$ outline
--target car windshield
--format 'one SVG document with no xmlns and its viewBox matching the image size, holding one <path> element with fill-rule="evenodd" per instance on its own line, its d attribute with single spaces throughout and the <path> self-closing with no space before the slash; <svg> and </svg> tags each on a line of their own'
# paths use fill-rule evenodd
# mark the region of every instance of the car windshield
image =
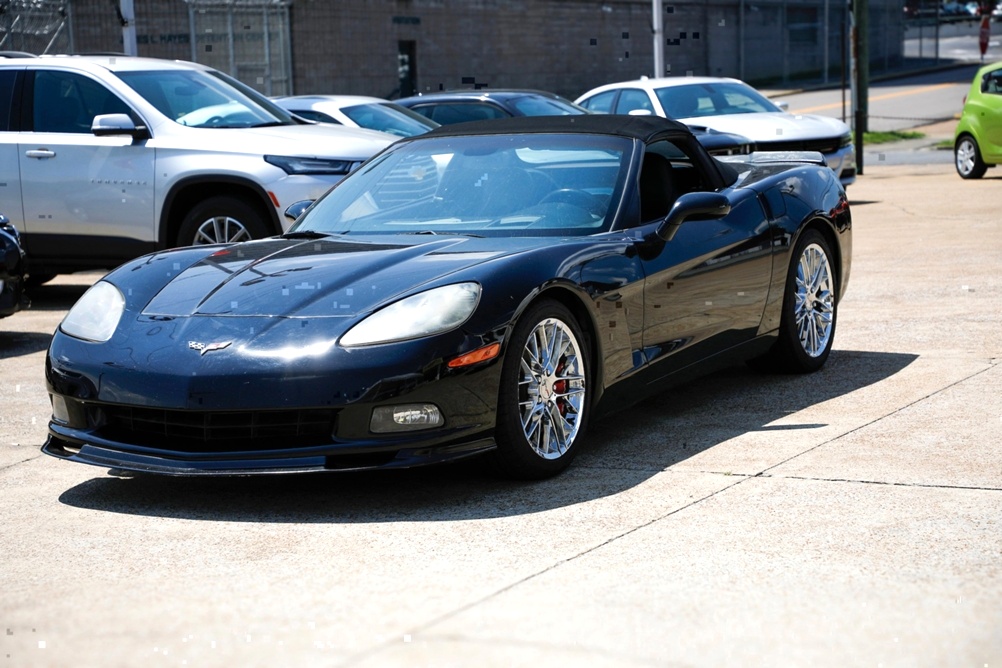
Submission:
<svg viewBox="0 0 1002 668">
<path fill-rule="evenodd" d="M 480 236 L 568 236 L 592 234 L 608 230 L 622 192 L 633 143 L 627 138 L 585 135 L 516 134 L 424 138 L 398 143 L 346 178 L 316 203 L 290 232 L 421 234 L 462 234 Z"/>
<path fill-rule="evenodd" d="M 655 91 L 667 115 L 671 118 L 682 119 L 705 116 L 768 112 L 782 112 L 780 108 L 749 86 L 738 82 L 712 82 L 664 87 Z"/>
<path fill-rule="evenodd" d="M 166 116 L 179 124 L 193 127 L 236 128 L 289 125 L 294 123 L 290 115 L 251 89 L 219 72 L 192 69 L 185 70 L 122 71 L 118 73 L 119 78 Z"/>
<path fill-rule="evenodd" d="M 392 103 L 370 103 L 344 107 L 341 111 L 349 118 L 361 127 L 385 132 L 399 136 L 406 137 L 422 134 L 438 126 L 438 124 L 411 110 Z"/>
<path fill-rule="evenodd" d="M 582 108 L 568 101 L 557 98 L 550 98 L 542 96 L 526 96 L 512 99 L 511 103 L 523 116 L 546 116 L 579 115 L 587 112 Z"/>
</svg>

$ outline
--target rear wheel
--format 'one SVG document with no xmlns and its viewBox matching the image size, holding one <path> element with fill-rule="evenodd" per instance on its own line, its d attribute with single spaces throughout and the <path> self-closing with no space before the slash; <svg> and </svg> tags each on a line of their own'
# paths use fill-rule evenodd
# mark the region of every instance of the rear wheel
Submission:
<svg viewBox="0 0 1002 668">
<path fill-rule="evenodd" d="M 837 288 L 830 247 L 824 236 L 816 230 L 807 230 L 802 235 L 795 248 L 787 277 L 778 339 L 766 356 L 753 360 L 752 366 L 759 370 L 783 373 L 808 373 L 820 369 L 828 358 L 833 344 L 837 318 Z"/>
<path fill-rule="evenodd" d="M 495 462 L 506 475 L 524 479 L 539 479 L 557 474 L 567 468 L 577 451 L 577 444 L 582 438 L 588 413 L 589 368 L 586 343 L 582 332 L 571 312 L 559 302 L 543 301 L 529 308 L 514 328 L 502 370 L 498 409 L 497 448 L 493 454 Z"/>
<path fill-rule="evenodd" d="M 957 141 L 955 145 L 955 164 L 957 172 L 963 179 L 979 179 L 984 175 L 987 169 L 987 165 L 983 162 L 978 145 L 972 136 L 968 135 L 962 135 Z"/>
<path fill-rule="evenodd" d="M 270 234 L 268 225 L 261 214 L 253 207 L 238 199 L 227 196 L 218 196 L 207 199 L 193 207 L 183 220 L 178 237 L 179 246 L 237 242 L 264 237 Z"/>
</svg>

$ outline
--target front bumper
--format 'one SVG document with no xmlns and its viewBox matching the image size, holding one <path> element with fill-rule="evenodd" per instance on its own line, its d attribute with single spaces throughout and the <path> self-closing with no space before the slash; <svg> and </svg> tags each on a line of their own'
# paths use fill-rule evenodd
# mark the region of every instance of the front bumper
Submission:
<svg viewBox="0 0 1002 668">
<path fill-rule="evenodd" d="M 409 467 L 464 457 L 492 448 L 502 358 L 459 369 L 448 369 L 446 362 L 454 352 L 470 348 L 469 339 L 460 332 L 421 340 L 349 350 L 336 347 L 316 357 L 295 357 L 295 350 L 280 349 L 282 357 L 261 356 L 260 349 L 268 337 L 254 338 L 257 348 L 237 342 L 205 353 L 166 343 L 197 335 L 199 341 L 229 341 L 241 327 L 265 325 L 242 319 L 202 319 L 182 332 L 166 333 L 172 323 L 154 320 L 128 337 L 105 344 L 90 344 L 56 332 L 46 362 L 46 376 L 54 411 L 43 453 L 66 460 L 121 469 L 179 475 L 239 475 L 260 473 Z M 445 419 L 441 425 L 374 434 L 370 428 L 374 408 L 434 403 Z M 301 321 L 291 320 L 271 325 L 271 329 L 302 329 Z M 197 326 L 213 328 L 212 338 L 191 328 Z M 293 340 L 275 331 L 278 340 Z"/>
<path fill-rule="evenodd" d="M 853 145 L 849 145 L 831 153 L 824 154 L 828 166 L 838 175 L 843 186 L 847 186 L 855 182 L 857 174 L 857 170 L 855 154 L 855 149 Z"/>
<path fill-rule="evenodd" d="M 50 423 L 49 436 L 41 451 L 59 459 L 98 466 L 139 472 L 181 476 L 224 476 L 332 471 L 354 471 L 387 468 L 402 468 L 446 462 L 474 455 L 495 448 L 494 438 L 487 437 L 446 445 L 421 446 L 412 442 L 374 443 L 368 448 L 361 444 L 353 444 L 348 448 L 319 447 L 257 452 L 211 453 L 196 459 L 187 453 L 164 450 L 140 451 L 133 445 L 111 442 Z"/>
</svg>

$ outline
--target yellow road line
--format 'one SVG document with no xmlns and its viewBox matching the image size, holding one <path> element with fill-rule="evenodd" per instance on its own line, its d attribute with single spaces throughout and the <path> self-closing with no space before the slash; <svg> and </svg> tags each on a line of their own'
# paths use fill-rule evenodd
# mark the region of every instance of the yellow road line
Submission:
<svg viewBox="0 0 1002 668">
<path fill-rule="evenodd" d="M 966 88 L 969 84 L 962 84 L 944 83 L 915 89 L 911 89 L 877 96 L 872 96 L 867 99 L 870 103 L 877 101 L 899 97 L 924 93 L 953 86 L 962 86 Z M 803 109 L 791 110 L 790 113 L 810 113 L 823 110 L 838 108 L 842 108 L 842 102 L 840 102 L 817 106 Z M 847 97 L 847 104 L 849 103 Z"/>
</svg>

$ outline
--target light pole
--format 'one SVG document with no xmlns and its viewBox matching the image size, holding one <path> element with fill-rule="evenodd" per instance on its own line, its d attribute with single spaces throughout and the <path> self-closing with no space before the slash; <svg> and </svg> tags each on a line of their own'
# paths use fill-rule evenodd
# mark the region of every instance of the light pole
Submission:
<svg viewBox="0 0 1002 668">
<path fill-rule="evenodd" d="M 654 61 L 654 78 L 661 77 L 665 74 L 663 26 L 663 11 L 662 0 L 652 0 L 652 15 L 653 39 Z"/>
</svg>

